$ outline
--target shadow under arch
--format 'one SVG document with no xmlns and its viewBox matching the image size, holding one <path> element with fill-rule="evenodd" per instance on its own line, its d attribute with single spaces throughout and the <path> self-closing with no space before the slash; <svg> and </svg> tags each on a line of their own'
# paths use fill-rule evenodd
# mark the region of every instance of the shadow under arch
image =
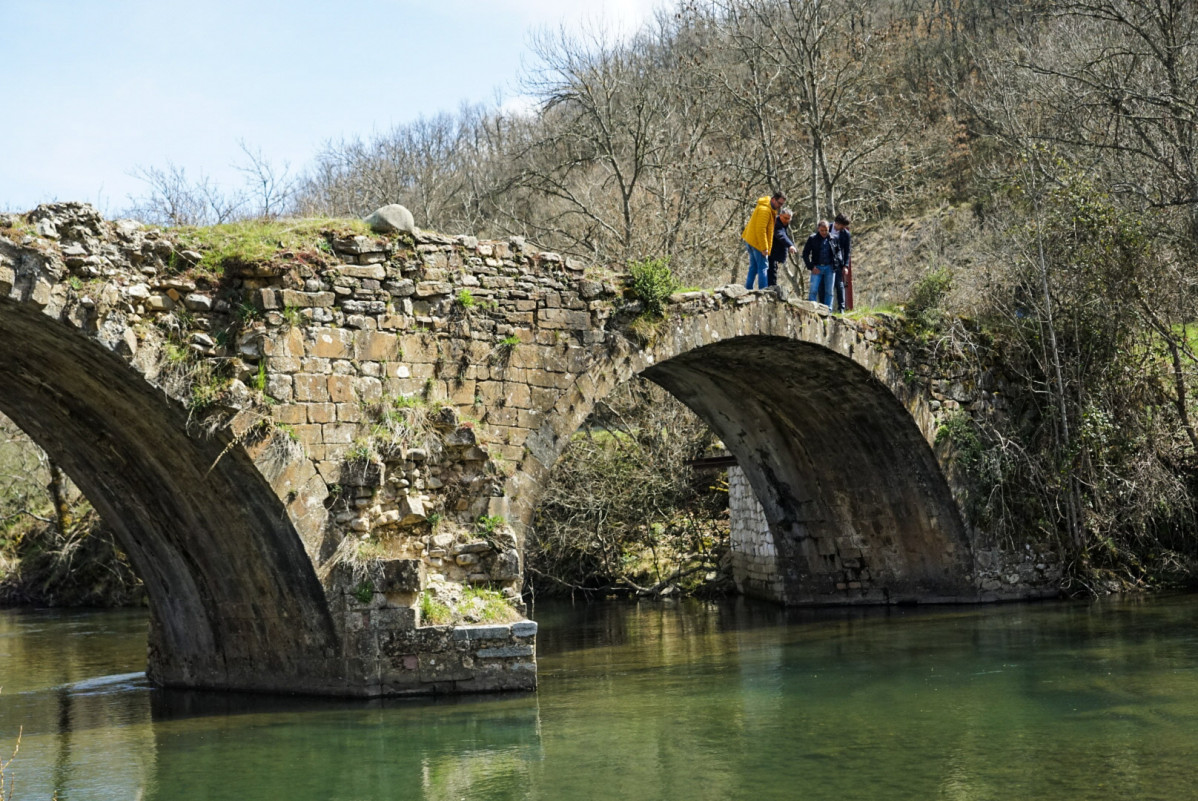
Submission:
<svg viewBox="0 0 1198 801">
<path fill-rule="evenodd" d="M 193 437 L 187 434 L 187 411 L 115 353 L 27 304 L 0 298 L 0 408 L 68 474 L 113 529 L 146 587 L 152 609 L 147 674 L 160 685 L 202 688 L 319 691 L 336 687 L 314 685 L 315 677 L 328 675 L 340 647 L 324 592 L 284 506 L 242 448 L 228 448 L 229 436 Z"/>
<path fill-rule="evenodd" d="M 660 385 L 690 408 L 717 433 L 743 470 L 764 511 L 780 586 L 753 589 L 755 594 L 789 605 L 976 601 L 971 550 L 960 510 L 940 466 L 912 411 L 867 367 L 847 355 L 856 347 L 844 341 L 846 325 L 836 318 L 821 321 L 805 310 L 783 309 L 778 312 L 735 312 L 723 329 L 737 332 L 723 338 L 700 316 L 676 322 L 656 346 L 640 353 L 622 349 L 582 378 L 530 440 L 533 444 L 512 485 L 516 523 L 526 525 L 531 519 L 545 478 L 576 428 L 597 401 L 621 382 L 637 374 Z M 855 357 L 877 365 L 878 353 L 859 349 Z"/>
<path fill-rule="evenodd" d="M 821 345 L 779 337 L 743 336 L 687 351 L 644 370 L 641 375 L 668 390 L 711 426 L 742 467 L 765 513 L 783 584 L 781 601 L 790 604 L 850 602 L 959 601 L 974 595 L 970 578 L 970 550 L 960 512 L 932 450 L 910 414 L 887 387 L 857 363 Z"/>
</svg>

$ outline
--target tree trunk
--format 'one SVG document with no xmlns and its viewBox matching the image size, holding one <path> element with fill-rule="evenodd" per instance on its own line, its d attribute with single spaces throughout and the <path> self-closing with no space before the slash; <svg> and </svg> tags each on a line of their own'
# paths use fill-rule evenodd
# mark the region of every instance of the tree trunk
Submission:
<svg viewBox="0 0 1198 801">
<path fill-rule="evenodd" d="M 50 482 L 48 486 L 54 507 L 60 536 L 65 539 L 68 535 L 68 531 L 73 522 L 70 503 L 67 497 L 67 477 L 53 461 L 49 462 Z"/>
</svg>

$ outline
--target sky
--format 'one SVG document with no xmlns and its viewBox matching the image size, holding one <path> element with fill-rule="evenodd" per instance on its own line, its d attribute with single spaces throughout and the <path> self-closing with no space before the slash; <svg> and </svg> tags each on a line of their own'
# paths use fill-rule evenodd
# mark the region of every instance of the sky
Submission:
<svg viewBox="0 0 1198 801">
<path fill-rule="evenodd" d="M 522 105 L 521 76 L 536 65 L 528 42 L 535 31 L 599 26 L 623 36 L 649 21 L 662 0 L 427 0 L 288 0 L 0 0 L 0 71 L 5 97 L 0 115 L 0 211 L 28 211 L 43 202 L 76 200 L 92 203 L 111 218 L 132 205 L 130 198 L 148 192 L 136 170 L 177 166 L 194 182 L 204 175 L 228 190 L 240 189 L 245 178 L 235 167 L 247 162 L 241 142 L 279 168 L 303 171 L 327 142 L 385 133 L 395 126 L 476 103 Z"/>
</svg>

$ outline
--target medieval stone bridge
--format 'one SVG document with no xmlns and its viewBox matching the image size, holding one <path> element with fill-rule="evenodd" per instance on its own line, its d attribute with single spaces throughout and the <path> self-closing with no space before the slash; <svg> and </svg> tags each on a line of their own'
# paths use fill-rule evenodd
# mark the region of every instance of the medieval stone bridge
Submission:
<svg viewBox="0 0 1198 801">
<path fill-rule="evenodd" d="M 935 440 L 941 414 L 954 408 L 982 408 L 994 398 L 986 376 L 966 381 L 904 353 L 892 320 L 836 318 L 823 307 L 733 287 L 674 295 L 664 320 L 629 328 L 642 310 L 615 275 L 596 272 L 519 240 L 481 242 L 471 237 L 323 233 L 310 250 L 295 249 L 255 263 L 228 259 L 217 272 L 170 235 L 125 221 L 106 222 L 87 206 L 61 203 L 0 221 L 0 407 L 62 466 L 116 531 L 152 599 L 148 675 L 166 685 L 364 695 L 533 688 L 536 680 L 533 621 L 477 626 L 430 625 L 424 617 L 432 600 L 452 604 L 471 583 L 500 588 L 519 606 L 524 531 L 555 461 L 596 403 L 620 383 L 640 374 L 672 392 L 705 420 L 737 458 L 760 504 L 765 542 L 739 576 L 746 591 L 788 604 L 954 601 L 1004 597 L 968 531 Z"/>
</svg>

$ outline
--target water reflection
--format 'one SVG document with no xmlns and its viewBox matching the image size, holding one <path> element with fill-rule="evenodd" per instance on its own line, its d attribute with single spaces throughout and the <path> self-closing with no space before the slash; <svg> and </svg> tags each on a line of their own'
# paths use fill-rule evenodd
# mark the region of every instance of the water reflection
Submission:
<svg viewBox="0 0 1198 801">
<path fill-rule="evenodd" d="M 746 603 L 597 606 L 539 605 L 541 690 L 538 694 L 441 700 L 342 701 L 154 690 L 137 671 L 145 659 L 144 617 L 0 614 L 0 745 L 23 724 L 19 799 L 150 799 L 571 799 L 884 798 L 888 799 L 1181 798 L 1192 796 L 1190 768 L 1198 751 L 1198 598 L 1166 598 L 1134 603 L 1052 604 L 992 608 L 788 611 Z"/>
<path fill-rule="evenodd" d="M 480 796 L 463 788 L 485 788 L 488 784 L 518 785 L 529 761 L 540 759 L 538 707 L 536 695 L 441 702 L 344 702 L 155 692 L 153 706 L 158 778 L 147 799 L 262 797 L 345 799 L 405 797 L 430 799 Z"/>
</svg>

